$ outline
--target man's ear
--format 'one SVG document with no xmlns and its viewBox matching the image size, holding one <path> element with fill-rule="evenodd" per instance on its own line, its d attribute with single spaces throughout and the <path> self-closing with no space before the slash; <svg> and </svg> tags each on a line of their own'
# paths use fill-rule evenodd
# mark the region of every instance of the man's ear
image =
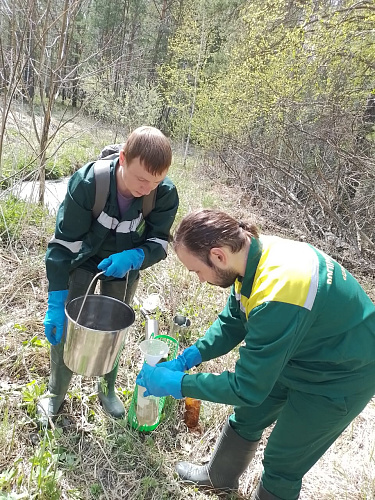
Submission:
<svg viewBox="0 0 375 500">
<path fill-rule="evenodd" d="M 126 164 L 125 155 L 123 150 L 121 149 L 119 152 L 119 162 L 121 166 L 125 166 Z"/>
<path fill-rule="evenodd" d="M 210 259 L 213 264 L 219 268 L 226 267 L 228 261 L 228 257 L 226 252 L 224 248 L 220 247 L 215 247 L 210 250 Z"/>
</svg>

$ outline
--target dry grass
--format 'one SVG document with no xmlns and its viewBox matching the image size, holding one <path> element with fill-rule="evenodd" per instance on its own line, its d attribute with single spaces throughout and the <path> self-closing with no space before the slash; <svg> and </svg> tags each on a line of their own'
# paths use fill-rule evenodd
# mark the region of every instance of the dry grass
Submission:
<svg viewBox="0 0 375 500">
<path fill-rule="evenodd" d="M 28 402 L 25 390 L 43 389 L 49 374 L 49 348 L 44 336 L 42 323 L 47 299 L 43 254 L 36 250 L 49 238 L 33 230 L 33 237 L 25 238 L 22 248 L 0 250 L 0 373 L 0 498 L 55 499 L 130 499 L 134 500 L 248 498 L 260 477 L 262 456 L 269 429 L 265 434 L 253 462 L 241 479 L 239 494 L 229 495 L 195 488 L 178 482 L 173 465 L 179 460 L 207 461 L 225 420 L 232 410 L 228 406 L 203 402 L 199 430 L 190 433 L 183 422 L 183 402 L 168 399 L 161 424 L 150 434 L 140 433 L 130 428 L 126 421 L 115 421 L 104 413 L 95 395 L 95 379 L 74 376 L 60 417 L 51 431 L 38 431 L 34 416 L 35 407 L 33 396 Z M 362 500 L 375 499 L 375 473 L 374 458 L 375 436 L 375 400 L 368 406 L 305 477 L 301 500 Z M 172 317 L 178 313 L 188 316 L 193 324 L 185 338 L 179 338 L 181 350 L 192 343 L 214 319 L 225 303 L 227 292 L 200 283 L 178 263 L 172 252 L 165 261 L 144 272 L 137 296 L 141 302 L 150 291 L 158 291 L 163 299 L 163 307 L 159 314 L 160 333 L 168 333 Z M 239 205 L 238 194 L 204 179 L 193 166 L 183 171 L 177 167 L 171 176 L 181 188 L 181 208 L 178 219 L 188 210 L 201 206 L 219 206 L 241 217 L 247 212 Z M 138 310 L 121 361 L 118 380 L 119 393 L 126 407 L 130 405 L 136 376 L 142 363 L 138 345 L 144 336 L 144 321 Z M 235 353 L 205 364 L 204 371 L 218 372 L 234 367 Z M 368 279 L 366 286 L 373 291 L 373 279 Z"/>
</svg>

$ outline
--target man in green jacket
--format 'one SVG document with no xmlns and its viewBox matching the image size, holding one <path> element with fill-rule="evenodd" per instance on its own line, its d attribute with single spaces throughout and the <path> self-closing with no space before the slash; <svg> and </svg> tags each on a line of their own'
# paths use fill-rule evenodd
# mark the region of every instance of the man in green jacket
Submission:
<svg viewBox="0 0 375 500">
<path fill-rule="evenodd" d="M 186 216 L 176 231 L 174 246 L 180 260 L 189 270 L 196 273 L 201 281 L 224 287 L 233 285 L 226 307 L 203 337 L 174 360 L 151 367 L 145 364 L 137 378 L 138 385 L 146 387 L 145 395 L 187 397 L 234 405 L 234 411 L 226 423 L 208 465 L 200 466 L 184 462 L 177 464 L 177 472 L 183 480 L 224 489 L 237 488 L 240 476 L 253 458 L 264 429 L 276 422 L 264 451 L 263 474 L 252 500 L 296 500 L 299 496 L 303 477 L 351 422 L 365 407 L 375 392 L 375 306 L 354 277 L 332 258 L 308 244 L 271 236 L 259 236 L 256 226 L 242 223 L 219 211 L 204 210 Z M 187 370 L 203 362 L 226 354 L 240 343 L 239 356 L 233 372 L 185 374 Z"/>
<path fill-rule="evenodd" d="M 119 157 L 109 162 L 109 183 L 108 196 L 101 212 L 96 218 L 93 213 L 97 189 L 94 168 L 95 162 L 90 162 L 77 171 L 70 179 L 66 196 L 59 208 L 57 216 L 55 234 L 49 243 L 46 254 L 46 268 L 49 285 L 48 292 L 48 308 L 44 322 L 46 335 L 51 345 L 51 374 L 47 393 L 38 404 L 39 419 L 42 425 L 47 425 L 49 418 L 55 416 L 62 404 L 73 373 L 63 362 L 63 336 L 65 324 L 65 303 L 85 294 L 93 278 L 100 271 L 104 272 L 100 279 L 100 293 L 130 303 L 134 295 L 139 277 L 139 269 L 146 269 L 166 257 L 169 233 L 178 208 L 178 195 L 175 186 L 166 176 L 172 160 L 170 141 L 156 128 L 143 126 L 132 132 L 119 152 Z M 124 406 L 114 390 L 118 364 L 105 378 L 105 388 L 98 385 L 98 395 L 106 411 L 116 418 L 124 416 Z M 156 189 L 154 207 L 144 219 L 142 211 L 142 201 Z"/>
</svg>

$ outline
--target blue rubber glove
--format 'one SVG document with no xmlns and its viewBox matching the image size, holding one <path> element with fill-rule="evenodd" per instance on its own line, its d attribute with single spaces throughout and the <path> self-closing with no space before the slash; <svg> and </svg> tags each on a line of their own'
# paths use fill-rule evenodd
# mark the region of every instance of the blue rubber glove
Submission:
<svg viewBox="0 0 375 500">
<path fill-rule="evenodd" d="M 144 251 L 138 247 L 134 249 L 126 250 L 122 252 L 113 254 L 108 257 L 100 262 L 98 266 L 98 270 L 105 271 L 103 275 L 118 278 L 122 278 L 126 275 L 128 271 L 133 270 L 139 269 L 141 266 L 145 257 Z"/>
<path fill-rule="evenodd" d="M 68 294 L 68 290 L 61 290 L 59 291 L 52 291 L 48 293 L 48 307 L 43 324 L 45 327 L 45 334 L 49 342 L 53 345 L 60 344 L 64 330 L 65 316 L 65 304 Z"/>
<path fill-rule="evenodd" d="M 158 364 L 158 367 L 163 367 L 173 371 L 179 371 L 183 372 L 188 370 L 195 366 L 199 365 L 202 361 L 202 357 L 200 352 L 196 346 L 192 345 L 184 350 L 178 357 L 172 360 Z"/>
<path fill-rule="evenodd" d="M 171 395 L 176 399 L 183 399 L 182 390 L 182 379 L 185 375 L 185 373 L 181 372 L 172 371 L 157 365 L 153 367 L 145 363 L 142 369 L 138 375 L 136 381 L 138 385 L 147 388 L 143 396 L 151 396 L 149 395 L 160 397 Z"/>
</svg>

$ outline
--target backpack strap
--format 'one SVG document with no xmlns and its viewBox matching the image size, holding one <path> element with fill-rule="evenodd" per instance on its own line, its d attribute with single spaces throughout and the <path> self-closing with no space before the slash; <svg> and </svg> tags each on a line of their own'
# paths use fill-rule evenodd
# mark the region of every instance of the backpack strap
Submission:
<svg viewBox="0 0 375 500">
<path fill-rule="evenodd" d="M 147 195 L 143 197 L 142 210 L 143 218 L 145 219 L 154 208 L 155 206 L 156 200 L 157 188 L 153 190 Z"/>
<path fill-rule="evenodd" d="M 109 168 L 111 161 L 110 159 L 102 159 L 96 161 L 94 165 L 95 186 L 95 201 L 92 209 L 93 217 L 96 219 L 100 214 L 104 208 L 106 202 L 108 197 L 109 192 L 110 180 L 110 170 Z"/>
</svg>

